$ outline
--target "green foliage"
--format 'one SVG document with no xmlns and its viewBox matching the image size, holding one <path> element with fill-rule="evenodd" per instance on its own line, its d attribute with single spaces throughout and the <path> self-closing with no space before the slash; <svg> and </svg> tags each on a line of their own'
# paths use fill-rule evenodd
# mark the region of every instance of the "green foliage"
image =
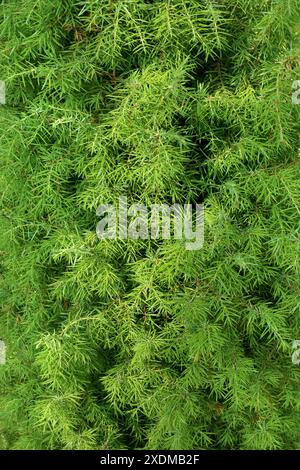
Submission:
<svg viewBox="0 0 300 470">
<path fill-rule="evenodd" d="M 148 0 L 11 0 L 2 2 L 0 13 L 0 79 L 7 83 L 7 105 L 0 107 L 1 146 L 0 337 L 7 343 L 7 364 L 0 366 L 0 449 L 114 449 L 118 448 L 199 449 L 294 449 L 300 443 L 300 368 L 291 361 L 293 339 L 300 339 L 300 251 L 299 224 L 300 202 L 300 161 L 299 156 L 300 106 L 291 106 L 291 82 L 300 78 L 300 0 Z M 129 203 L 205 203 L 205 243 L 200 251 L 187 251 L 179 240 L 98 240 L 95 229 L 98 204 L 116 203 L 125 194 Z"/>
</svg>

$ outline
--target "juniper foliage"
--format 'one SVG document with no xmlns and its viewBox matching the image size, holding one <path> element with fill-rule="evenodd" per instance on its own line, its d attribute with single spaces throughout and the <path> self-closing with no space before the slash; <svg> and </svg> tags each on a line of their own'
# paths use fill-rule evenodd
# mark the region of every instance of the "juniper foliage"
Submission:
<svg viewBox="0 0 300 470">
<path fill-rule="evenodd" d="M 0 336 L 7 344 L 7 364 L 0 366 L 0 446 L 11 449 L 275 449 L 300 448 L 300 368 L 291 362 L 291 343 L 300 337 L 299 148 L 300 106 L 291 106 L 291 86 L 300 76 L 300 0 L 52 0 L 3 0 L 1 5 L 0 52 L 1 79 L 6 81 L 7 104 L 0 106 L 1 146 L 1 299 Z M 100 204 L 115 203 L 125 194 L 129 203 L 205 203 L 205 244 L 200 251 L 187 251 L 181 240 L 98 240 L 95 229 L 97 222 L 96 209 Z"/>
</svg>

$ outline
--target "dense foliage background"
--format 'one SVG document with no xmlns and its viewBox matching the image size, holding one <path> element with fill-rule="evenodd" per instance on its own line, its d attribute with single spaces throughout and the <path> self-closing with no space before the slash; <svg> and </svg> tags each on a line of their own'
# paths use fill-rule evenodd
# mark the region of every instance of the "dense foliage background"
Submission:
<svg viewBox="0 0 300 470">
<path fill-rule="evenodd" d="M 299 161 L 300 106 L 291 105 L 292 80 L 300 79 L 300 0 L 3 0 L 0 9 L 0 79 L 6 81 L 7 105 L 0 107 L 1 195 L 0 246 L 1 264 L 0 293 L 1 299 L 0 336 L 7 344 L 7 364 L 0 366 L 0 446 L 13 449 L 113 449 L 117 448 L 200 449 L 273 449 L 300 448 L 300 367 L 291 362 L 292 341 L 300 338 L 300 249 L 299 224 L 300 204 Z M 205 246 L 199 251 L 187 251 L 182 241 L 107 240 L 100 242 L 95 232 L 97 206 L 115 202 L 124 194 L 130 203 L 205 203 Z"/>
</svg>

